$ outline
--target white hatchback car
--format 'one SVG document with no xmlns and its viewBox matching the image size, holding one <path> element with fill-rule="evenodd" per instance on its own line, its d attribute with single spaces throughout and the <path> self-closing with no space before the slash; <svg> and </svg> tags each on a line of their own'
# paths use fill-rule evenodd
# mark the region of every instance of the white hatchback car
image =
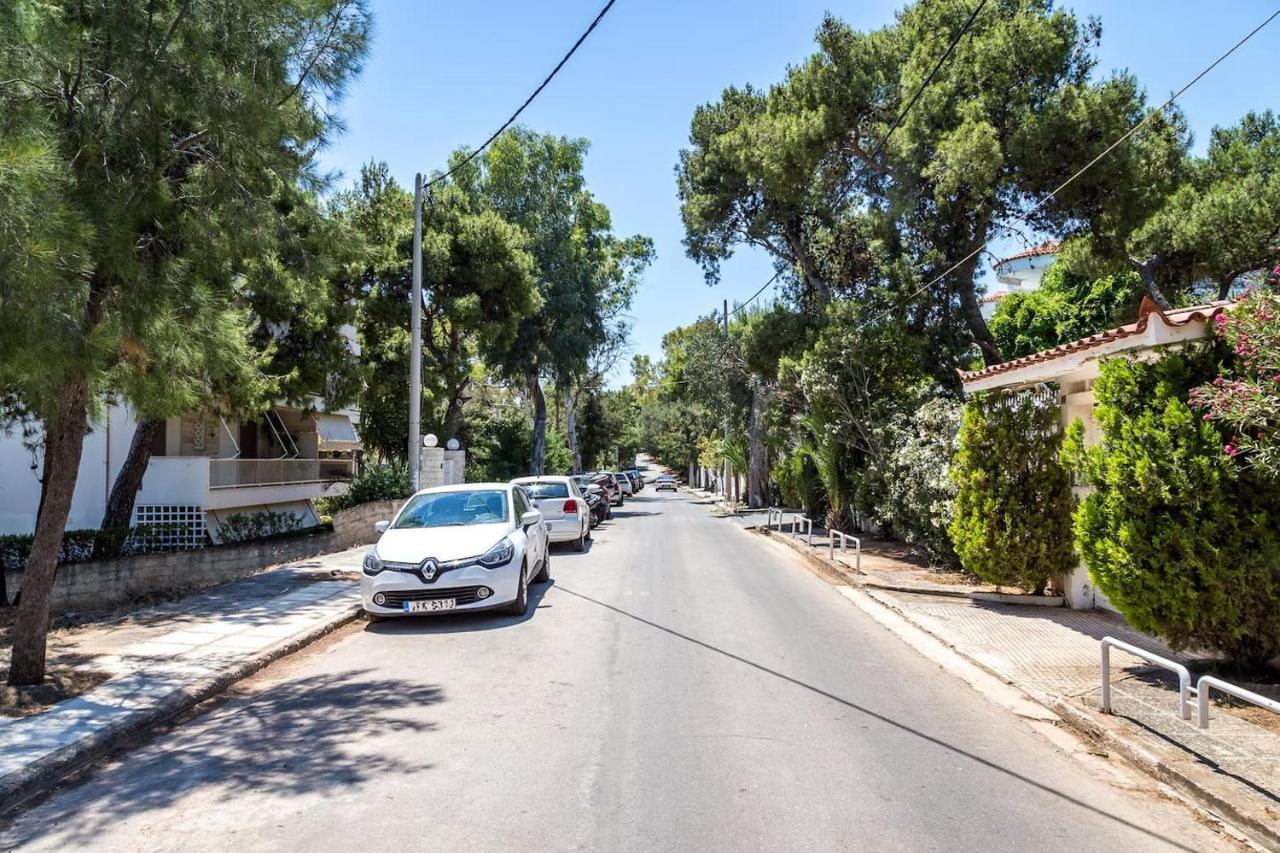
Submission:
<svg viewBox="0 0 1280 853">
<path fill-rule="evenodd" d="M 364 559 L 361 586 L 364 611 L 375 617 L 448 611 L 481 610 L 503 607 L 512 614 L 524 614 L 528 608 L 528 584 L 550 580 L 547 525 L 523 488 L 506 482 L 439 487 L 423 490 L 408 499 L 393 520 L 375 524 L 382 537 Z"/>
<path fill-rule="evenodd" d="M 512 482 L 523 487 L 533 500 L 536 507 L 542 514 L 548 529 L 550 543 L 573 542 L 576 551 L 583 552 L 591 536 L 589 506 L 575 478 L 564 476 L 520 477 Z"/>
</svg>

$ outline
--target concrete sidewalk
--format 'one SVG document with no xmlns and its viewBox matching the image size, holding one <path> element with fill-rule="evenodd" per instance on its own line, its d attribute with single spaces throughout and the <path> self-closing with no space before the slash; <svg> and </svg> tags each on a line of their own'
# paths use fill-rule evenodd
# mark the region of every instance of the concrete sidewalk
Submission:
<svg viewBox="0 0 1280 853">
<path fill-rule="evenodd" d="M 133 613 L 111 623 L 61 636 L 51 647 L 51 659 L 77 658 L 110 677 L 94 689 L 33 716 L 0 719 L 0 811 L 52 784 L 83 763 L 108 750 L 122 738 L 148 730 L 218 692 L 238 680 L 356 617 L 360 611 L 356 577 L 365 548 L 310 559 L 221 586 L 178 602 Z"/>
<path fill-rule="evenodd" d="M 844 577 L 870 600 L 890 610 L 1055 713 L 1061 721 L 1181 792 L 1270 849 L 1280 850 L 1280 722 L 1265 718 L 1269 712 L 1227 709 L 1214 703 L 1208 731 L 1178 717 L 1176 679 L 1137 658 L 1115 650 L 1112 660 L 1112 715 L 1100 713 L 1100 639 L 1111 636 L 1185 663 L 1198 675 L 1193 661 L 1168 649 L 1162 642 L 1131 629 L 1119 615 L 1103 610 L 1079 611 L 1061 607 L 1028 606 L 984 598 L 983 591 L 947 583 L 885 583 L 897 574 L 882 550 L 871 567 L 864 553 L 862 574 L 854 570 L 852 555 L 836 553 L 832 561 L 825 532 L 815 528 L 811 544 L 786 532 L 770 536 Z M 902 575 L 919 573 L 918 566 L 906 562 L 900 568 Z M 748 522 L 742 526 L 764 528 L 762 515 L 758 524 Z"/>
</svg>

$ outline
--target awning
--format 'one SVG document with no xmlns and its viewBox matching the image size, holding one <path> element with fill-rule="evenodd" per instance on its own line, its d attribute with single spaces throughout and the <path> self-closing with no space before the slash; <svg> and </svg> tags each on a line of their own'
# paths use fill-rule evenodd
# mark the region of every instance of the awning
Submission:
<svg viewBox="0 0 1280 853">
<path fill-rule="evenodd" d="M 360 448 L 360 441 L 353 425 L 347 416 L 338 414 L 316 414 L 315 418 L 316 428 L 320 451 L 351 451 Z"/>
</svg>

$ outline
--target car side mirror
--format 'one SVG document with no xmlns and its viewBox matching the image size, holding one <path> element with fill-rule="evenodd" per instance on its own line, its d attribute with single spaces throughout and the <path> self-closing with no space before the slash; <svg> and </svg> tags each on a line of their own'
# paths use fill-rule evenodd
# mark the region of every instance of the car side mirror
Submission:
<svg viewBox="0 0 1280 853">
<path fill-rule="evenodd" d="M 520 519 L 521 528 L 527 531 L 530 527 L 535 525 L 542 520 L 542 513 L 537 510 L 530 510 L 522 515 Z"/>
<path fill-rule="evenodd" d="M 379 534 L 385 533 L 389 528 L 390 524 L 390 520 L 380 520 L 374 523 L 374 530 Z"/>
</svg>

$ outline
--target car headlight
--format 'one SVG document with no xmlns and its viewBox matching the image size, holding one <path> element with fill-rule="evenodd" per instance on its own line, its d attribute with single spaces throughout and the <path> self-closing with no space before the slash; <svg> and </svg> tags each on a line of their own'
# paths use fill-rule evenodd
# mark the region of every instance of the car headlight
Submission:
<svg viewBox="0 0 1280 853">
<path fill-rule="evenodd" d="M 490 569 L 500 567 L 511 561 L 514 556 L 515 550 L 513 542 L 508 538 L 503 538 L 475 561 L 481 566 Z"/>
<path fill-rule="evenodd" d="M 375 575 L 383 571 L 385 567 L 383 563 L 377 555 L 375 551 L 371 551 L 366 554 L 363 563 L 363 570 L 366 575 Z"/>
</svg>

